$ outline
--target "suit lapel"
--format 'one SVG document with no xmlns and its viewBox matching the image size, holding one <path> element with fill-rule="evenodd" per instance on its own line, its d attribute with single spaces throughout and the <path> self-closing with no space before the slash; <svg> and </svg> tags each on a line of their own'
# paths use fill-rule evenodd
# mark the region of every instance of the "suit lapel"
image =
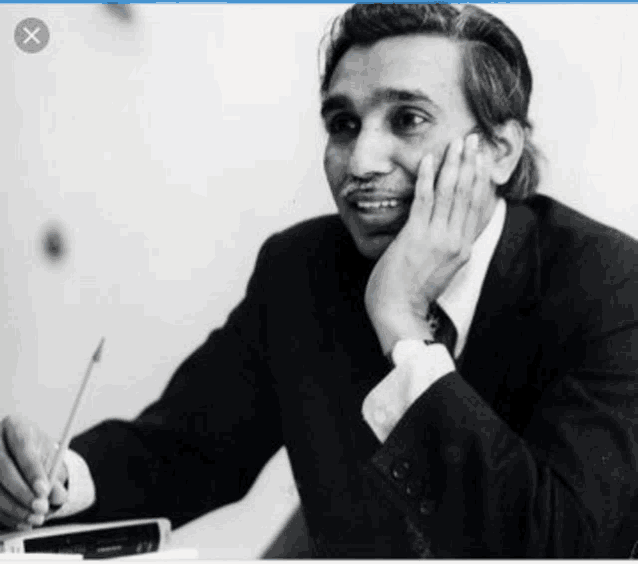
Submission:
<svg viewBox="0 0 638 564">
<path fill-rule="evenodd" d="M 465 349 L 457 364 L 462 375 L 489 403 L 494 403 L 498 394 L 509 387 L 515 389 L 526 381 L 527 367 L 531 365 L 536 354 L 537 341 L 529 336 L 534 332 L 533 313 L 540 300 L 540 258 L 536 217 L 528 207 L 522 204 L 508 205 L 504 229 L 487 273 Z M 511 374 L 521 379 L 520 384 L 512 381 Z"/>
<path fill-rule="evenodd" d="M 521 205 L 508 206 L 504 229 L 487 272 L 468 340 L 468 349 L 472 348 L 473 342 L 489 327 L 496 316 L 506 314 L 527 317 L 538 303 L 540 286 L 540 259 L 536 228 L 536 220 L 533 213 L 528 207 Z"/>
</svg>

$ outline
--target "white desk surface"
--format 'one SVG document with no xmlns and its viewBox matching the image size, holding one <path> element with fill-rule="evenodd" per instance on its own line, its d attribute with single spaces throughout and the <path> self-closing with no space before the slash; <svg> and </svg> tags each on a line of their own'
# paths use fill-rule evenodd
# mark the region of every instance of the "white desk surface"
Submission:
<svg viewBox="0 0 638 564">
<path fill-rule="evenodd" d="M 299 499 L 290 468 L 286 451 L 282 448 L 266 465 L 246 497 L 240 501 L 207 514 L 173 531 L 169 549 L 197 549 L 199 559 L 258 559 L 272 543 L 299 505 Z"/>
</svg>

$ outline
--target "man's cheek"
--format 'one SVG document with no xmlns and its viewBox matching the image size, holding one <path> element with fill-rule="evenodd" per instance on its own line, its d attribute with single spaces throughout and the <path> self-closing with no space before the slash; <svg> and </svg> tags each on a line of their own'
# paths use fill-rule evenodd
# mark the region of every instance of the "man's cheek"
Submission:
<svg viewBox="0 0 638 564">
<path fill-rule="evenodd" d="M 445 143 L 437 146 L 421 146 L 418 151 L 415 151 L 409 155 L 409 163 L 404 164 L 404 168 L 409 172 L 414 183 L 419 179 L 419 171 L 422 160 L 427 154 L 432 154 L 434 158 L 434 164 L 435 178 L 434 189 L 436 189 L 436 183 L 444 162 L 447 146 Z"/>
<path fill-rule="evenodd" d="M 323 164 L 325 174 L 334 196 L 336 197 L 340 187 L 344 184 L 347 174 L 347 161 L 344 160 L 344 156 L 338 151 L 328 146 L 324 154 Z"/>
</svg>

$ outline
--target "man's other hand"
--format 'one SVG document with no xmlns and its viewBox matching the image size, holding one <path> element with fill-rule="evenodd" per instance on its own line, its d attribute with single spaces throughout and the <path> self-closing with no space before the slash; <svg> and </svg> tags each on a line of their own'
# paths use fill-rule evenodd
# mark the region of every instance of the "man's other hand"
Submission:
<svg viewBox="0 0 638 564">
<path fill-rule="evenodd" d="M 493 209 L 495 198 L 486 170 L 484 157 L 479 152 L 477 134 L 470 134 L 466 140 L 458 139 L 449 146 L 434 190 L 434 167 L 432 154 L 425 156 L 420 163 L 415 188 L 415 195 L 406 224 L 378 261 L 367 283 L 365 299 L 366 309 L 380 341 L 384 354 L 389 354 L 397 340 L 409 338 L 422 339 L 433 338 L 425 320 L 429 305 L 439 297 L 456 273 L 469 259 L 472 246 L 486 222 L 488 210 Z"/>
<path fill-rule="evenodd" d="M 68 478 L 66 465 L 62 464 L 58 473 L 51 482 L 47 475 L 52 465 L 57 446 L 53 440 L 35 425 L 18 416 L 8 416 L 1 422 L 0 449 L 0 524 L 11 529 L 25 529 L 43 524 L 51 506 L 60 506 L 67 500 L 67 492 L 64 486 Z"/>
</svg>

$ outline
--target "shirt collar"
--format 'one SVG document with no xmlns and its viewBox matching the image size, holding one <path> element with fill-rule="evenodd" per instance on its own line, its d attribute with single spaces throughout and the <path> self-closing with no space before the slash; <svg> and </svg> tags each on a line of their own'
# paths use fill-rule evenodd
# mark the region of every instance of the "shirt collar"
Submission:
<svg viewBox="0 0 638 564">
<path fill-rule="evenodd" d="M 504 200 L 499 198 L 494 212 L 486 227 L 476 240 L 472 248 L 470 259 L 455 275 L 437 301 L 438 305 L 443 309 L 453 322 L 457 332 L 457 338 L 454 357 L 458 358 L 463 351 L 488 269 L 504 227 L 507 206 Z"/>
</svg>

